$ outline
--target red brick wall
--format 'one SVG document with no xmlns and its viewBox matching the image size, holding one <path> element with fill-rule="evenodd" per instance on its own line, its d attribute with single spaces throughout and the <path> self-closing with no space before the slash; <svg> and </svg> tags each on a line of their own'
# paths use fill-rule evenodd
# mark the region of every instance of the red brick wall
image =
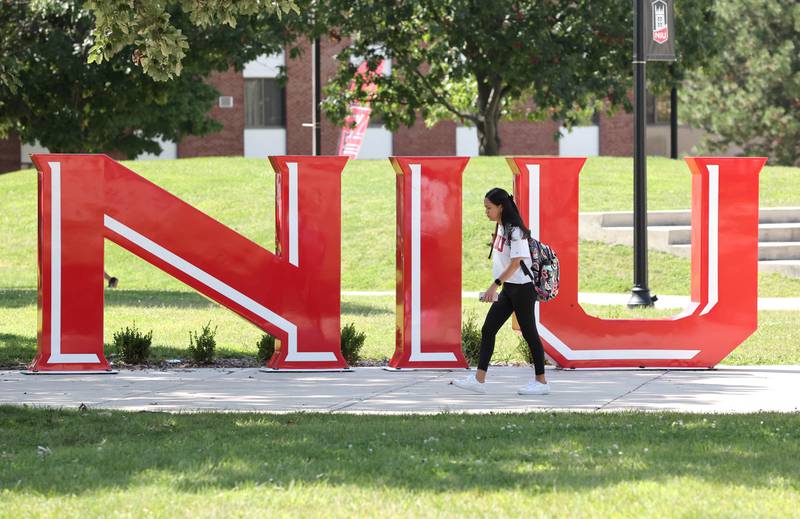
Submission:
<svg viewBox="0 0 800 519">
<path fill-rule="evenodd" d="M 349 44 L 349 39 L 344 39 L 338 43 L 329 39 L 323 39 L 321 42 L 321 61 L 322 85 L 324 89 L 328 79 L 335 75 L 338 65 L 338 61 L 333 57 L 345 47 Z M 338 150 L 338 145 L 341 133 L 341 127 L 335 125 L 325 117 L 323 112 L 322 135 L 322 140 L 321 151 L 323 155 L 335 155 Z"/>
<path fill-rule="evenodd" d="M 18 136 L 12 132 L 7 139 L 0 139 L 0 173 L 19 170 L 20 168 L 20 142 Z"/>
<path fill-rule="evenodd" d="M 209 114 L 223 125 L 223 129 L 219 132 L 200 137 L 192 136 L 184 138 L 178 145 L 177 157 L 220 156 L 242 156 L 244 152 L 244 127 L 245 123 L 244 98 L 244 79 L 242 73 L 232 70 L 222 73 L 213 73 L 207 81 L 220 92 L 220 96 L 233 96 L 233 108 L 220 108 L 217 101 Z"/>
<path fill-rule="evenodd" d="M 286 55 L 286 71 L 287 75 L 286 94 L 286 116 L 287 154 L 294 155 L 309 155 L 313 154 L 312 143 L 312 129 L 308 127 L 302 127 L 302 123 L 311 123 L 313 106 L 312 91 L 312 75 L 311 66 L 312 60 L 310 43 L 306 42 L 299 45 L 303 48 L 303 52 L 297 59 L 289 59 L 288 49 Z"/>
<path fill-rule="evenodd" d="M 432 155 L 440 155 L 451 156 L 456 154 L 456 123 L 451 121 L 440 122 L 431 128 L 426 128 L 422 120 L 418 119 L 412 128 L 400 127 L 393 135 L 393 155 L 402 156 L 408 156 L 419 155 L 423 156 Z"/>
<path fill-rule="evenodd" d="M 634 117 L 632 113 L 626 113 L 622 111 L 610 116 L 603 114 L 600 115 L 599 127 L 599 151 L 601 156 L 615 156 L 628 157 L 633 156 L 634 122 Z"/>
<path fill-rule="evenodd" d="M 559 126 L 556 122 L 548 120 L 541 122 L 519 121 L 501 121 L 499 125 L 499 134 L 501 142 L 500 153 L 504 155 L 558 155 L 559 150 L 558 141 L 554 139 Z"/>
<path fill-rule="evenodd" d="M 287 91 L 286 95 L 287 123 L 287 154 L 312 154 L 312 128 L 302 126 L 303 123 L 311 123 L 314 109 L 312 65 L 312 48 L 310 42 L 306 41 L 300 45 L 304 53 L 296 59 L 287 61 Z M 346 39 L 338 42 L 327 38 L 322 38 L 320 43 L 321 51 L 320 65 L 322 86 L 323 90 L 336 71 L 339 62 L 333 57 L 349 43 Z M 321 153 L 325 155 L 336 155 L 342 127 L 334 125 L 322 112 Z"/>
</svg>

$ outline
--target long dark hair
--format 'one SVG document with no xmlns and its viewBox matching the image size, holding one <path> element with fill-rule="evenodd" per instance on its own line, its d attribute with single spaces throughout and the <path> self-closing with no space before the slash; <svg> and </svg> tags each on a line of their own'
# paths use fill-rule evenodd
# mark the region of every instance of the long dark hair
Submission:
<svg viewBox="0 0 800 519">
<path fill-rule="evenodd" d="M 501 224 L 505 227 L 519 227 L 524 239 L 528 239 L 531 233 L 524 223 L 521 216 L 518 208 L 513 200 L 513 196 L 503 189 L 498 187 L 490 189 L 484 197 L 494 204 L 502 207 L 501 216 Z M 495 232 L 495 237 L 497 233 L 497 226 Z M 492 249 L 494 245 L 494 240 L 493 238 Z M 510 235 L 506 238 L 510 240 Z M 489 256 L 491 258 L 491 249 Z"/>
</svg>

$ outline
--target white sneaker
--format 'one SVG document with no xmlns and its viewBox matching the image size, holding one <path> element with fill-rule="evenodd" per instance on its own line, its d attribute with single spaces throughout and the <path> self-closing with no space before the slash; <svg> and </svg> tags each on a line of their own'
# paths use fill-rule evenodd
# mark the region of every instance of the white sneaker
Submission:
<svg viewBox="0 0 800 519">
<path fill-rule="evenodd" d="M 541 383 L 536 380 L 534 380 L 529 383 L 518 390 L 518 395 L 545 395 L 550 393 L 550 388 L 549 384 L 545 383 Z"/>
<path fill-rule="evenodd" d="M 459 388 L 477 393 L 484 394 L 485 392 L 485 384 L 478 382 L 474 374 L 473 374 L 465 378 L 453 380 L 452 383 Z"/>
</svg>

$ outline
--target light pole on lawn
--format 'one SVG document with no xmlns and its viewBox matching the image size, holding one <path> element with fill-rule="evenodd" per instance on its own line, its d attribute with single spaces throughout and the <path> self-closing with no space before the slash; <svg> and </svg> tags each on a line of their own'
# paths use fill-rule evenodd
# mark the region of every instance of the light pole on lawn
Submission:
<svg viewBox="0 0 800 519">
<path fill-rule="evenodd" d="M 675 69 L 674 64 L 670 66 L 670 74 L 673 84 L 670 94 L 670 142 L 671 144 L 670 157 L 674 160 L 678 159 L 678 118 L 677 109 L 678 102 L 677 87 L 674 83 L 675 79 Z"/>
<path fill-rule="evenodd" d="M 311 49 L 312 103 L 312 119 L 311 123 L 302 123 L 302 127 L 310 127 L 312 130 L 312 154 L 315 156 L 321 156 L 321 91 L 320 50 L 320 38 L 317 34 L 312 42 Z M 316 18 L 314 10 L 316 9 L 316 2 L 312 1 L 311 5 L 312 11 L 312 19 L 316 25 Z"/>
<path fill-rule="evenodd" d="M 655 297 L 651 296 L 648 284 L 647 201 L 646 166 L 646 148 L 645 91 L 646 85 L 645 67 L 646 63 L 645 48 L 645 0 L 634 0 L 635 9 L 634 24 L 634 52 L 633 61 L 634 83 L 634 119 L 634 219 L 633 223 L 634 239 L 634 284 L 627 307 L 653 307 Z"/>
<path fill-rule="evenodd" d="M 312 125 L 313 131 L 312 140 L 313 154 L 317 156 L 321 155 L 321 86 L 320 55 L 320 39 L 318 35 L 314 41 L 312 49 L 313 85 L 313 98 L 314 106 L 312 118 Z"/>
</svg>

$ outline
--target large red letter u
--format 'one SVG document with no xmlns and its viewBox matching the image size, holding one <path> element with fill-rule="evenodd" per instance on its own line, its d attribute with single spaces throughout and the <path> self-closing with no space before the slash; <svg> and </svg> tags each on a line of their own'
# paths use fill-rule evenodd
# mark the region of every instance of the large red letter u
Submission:
<svg viewBox="0 0 800 519">
<path fill-rule="evenodd" d="M 508 161 L 515 174 L 515 198 L 533 233 L 556 250 L 561 263 L 561 288 L 559 298 L 541 305 L 537 313 L 538 325 L 547 353 L 560 365 L 571 368 L 594 367 L 713 367 L 756 330 L 757 318 L 758 175 L 766 158 L 686 158 L 692 174 L 692 303 L 682 314 L 666 319 L 640 320 L 608 320 L 587 315 L 578 303 L 578 226 L 579 174 L 585 159 L 551 158 L 513 158 Z"/>
</svg>

